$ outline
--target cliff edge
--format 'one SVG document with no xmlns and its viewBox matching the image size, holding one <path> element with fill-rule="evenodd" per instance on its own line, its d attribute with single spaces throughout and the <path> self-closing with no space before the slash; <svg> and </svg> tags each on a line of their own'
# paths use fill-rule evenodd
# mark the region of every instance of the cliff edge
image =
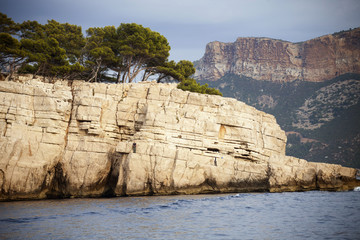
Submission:
<svg viewBox="0 0 360 240">
<path fill-rule="evenodd" d="M 258 80 L 263 80 L 277 82 L 290 82 L 296 80 L 300 80 L 314 82 L 320 82 L 328 80 L 346 73 L 360 73 L 360 28 L 327 35 L 299 43 L 293 43 L 285 41 L 267 38 L 239 38 L 233 43 L 212 42 L 207 44 L 204 56 L 196 63 L 196 71 L 195 76 L 197 80 L 215 81 L 221 78 L 227 73 L 249 77 Z"/>
<path fill-rule="evenodd" d="M 190 93 L 177 89 L 176 85 L 151 83 L 119 84 L 87 83 L 75 80 L 69 87 L 67 82 L 45 83 L 33 80 L 28 80 L 21 82 L 0 82 L 0 200 L 39 199 L 47 198 L 177 194 L 264 191 L 296 191 L 322 189 L 327 190 L 347 190 L 359 185 L 355 177 L 357 170 L 336 165 L 309 162 L 285 155 L 286 137 L 273 116 L 260 111 L 234 99 Z"/>
</svg>

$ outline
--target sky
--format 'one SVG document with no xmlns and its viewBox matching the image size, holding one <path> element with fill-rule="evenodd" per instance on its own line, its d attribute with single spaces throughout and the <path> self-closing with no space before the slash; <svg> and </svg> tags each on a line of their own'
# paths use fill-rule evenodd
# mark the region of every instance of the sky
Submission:
<svg viewBox="0 0 360 240">
<path fill-rule="evenodd" d="M 81 26 L 84 32 L 90 27 L 118 26 L 122 23 L 137 23 L 156 31 L 166 37 L 171 47 L 170 59 L 175 61 L 184 60 L 194 61 L 200 59 L 205 52 L 206 44 L 213 41 L 234 42 L 239 37 L 266 37 L 285 40 L 292 42 L 299 42 L 351 28 L 360 27 L 360 0 L 95 0 L 0 0 L 0 12 L 4 13 L 18 23 L 28 20 L 35 20 L 43 24 L 52 19 L 62 23 L 68 23 Z"/>
</svg>

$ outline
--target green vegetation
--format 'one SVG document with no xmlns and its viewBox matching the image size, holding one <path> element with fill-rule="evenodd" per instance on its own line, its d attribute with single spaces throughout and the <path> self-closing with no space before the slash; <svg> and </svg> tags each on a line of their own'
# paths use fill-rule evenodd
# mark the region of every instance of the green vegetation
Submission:
<svg viewBox="0 0 360 240">
<path fill-rule="evenodd" d="M 313 143 L 301 143 L 300 138 L 300 137 L 293 134 L 289 134 L 287 138 L 287 145 L 286 154 L 291 156 L 295 156 L 299 158 L 306 158 L 308 154 L 311 149 Z"/>
<path fill-rule="evenodd" d="M 222 97 L 222 93 L 217 89 L 208 87 L 208 84 L 201 85 L 198 83 L 193 79 L 186 79 L 179 84 L 178 87 L 179 88 L 186 91 L 203 93 L 204 94 L 217 95 L 221 95 Z"/>
<path fill-rule="evenodd" d="M 14 73 L 30 73 L 52 79 L 59 78 L 71 80 L 78 79 L 92 82 L 107 81 L 122 83 L 129 83 L 137 81 L 155 80 L 159 82 L 170 81 L 178 81 L 180 89 L 209 94 L 221 94 L 218 90 L 210 88 L 206 85 L 200 86 L 195 80 L 190 78 L 196 71 L 191 61 L 182 60 L 177 63 L 168 60 L 170 47 L 166 38 L 157 32 L 134 23 L 123 23 L 117 28 L 113 26 L 97 27 L 87 29 L 85 37 L 80 26 L 72 25 L 68 23 L 60 23 L 54 20 L 50 20 L 44 25 L 34 21 L 28 21 L 18 24 L 4 14 L 0 12 L 0 63 L 1 71 L 7 74 L 7 79 L 12 80 Z"/>
</svg>

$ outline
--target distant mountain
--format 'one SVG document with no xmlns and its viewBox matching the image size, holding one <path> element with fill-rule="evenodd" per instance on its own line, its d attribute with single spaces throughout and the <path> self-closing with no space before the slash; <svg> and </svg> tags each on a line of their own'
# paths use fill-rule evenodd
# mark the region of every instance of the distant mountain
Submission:
<svg viewBox="0 0 360 240">
<path fill-rule="evenodd" d="M 208 44 L 204 57 L 195 63 L 197 69 L 196 78 L 202 83 L 207 83 L 212 87 L 219 88 L 225 96 L 235 98 L 266 112 L 275 115 L 279 124 L 288 134 L 287 154 L 313 161 L 335 163 L 347 166 L 360 168 L 360 28 L 352 30 L 328 35 L 301 43 L 293 43 L 265 38 L 239 38 L 234 44 L 226 44 L 217 42 Z M 294 48 L 302 50 L 297 56 L 294 52 Z"/>
<path fill-rule="evenodd" d="M 360 73 L 360 28 L 347 31 L 343 31 L 329 35 L 327 35 L 303 42 L 295 43 L 267 38 L 239 38 L 233 43 L 212 42 L 207 44 L 205 54 L 200 60 L 196 62 L 196 70 L 195 77 L 200 80 L 215 81 L 219 79 L 228 73 L 249 77 L 260 80 L 287 82 L 297 80 L 301 80 L 314 82 L 325 81 L 349 72 L 356 73 Z"/>
</svg>

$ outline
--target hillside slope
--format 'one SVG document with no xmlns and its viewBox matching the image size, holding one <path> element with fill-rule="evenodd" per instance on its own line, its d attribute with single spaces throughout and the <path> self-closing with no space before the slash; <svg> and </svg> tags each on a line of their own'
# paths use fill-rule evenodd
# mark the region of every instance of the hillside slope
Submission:
<svg viewBox="0 0 360 240">
<path fill-rule="evenodd" d="M 321 162 L 337 163 L 342 165 L 360 168 L 360 74 L 346 74 L 325 82 L 314 82 L 296 81 L 285 83 L 277 83 L 266 81 L 260 81 L 245 77 L 240 77 L 232 74 L 228 74 L 217 81 L 200 81 L 203 83 L 207 82 L 210 86 L 219 88 L 225 96 L 235 98 L 259 109 L 274 115 L 280 125 L 287 133 L 288 139 L 287 150 L 287 154 L 312 161 Z"/>
</svg>

